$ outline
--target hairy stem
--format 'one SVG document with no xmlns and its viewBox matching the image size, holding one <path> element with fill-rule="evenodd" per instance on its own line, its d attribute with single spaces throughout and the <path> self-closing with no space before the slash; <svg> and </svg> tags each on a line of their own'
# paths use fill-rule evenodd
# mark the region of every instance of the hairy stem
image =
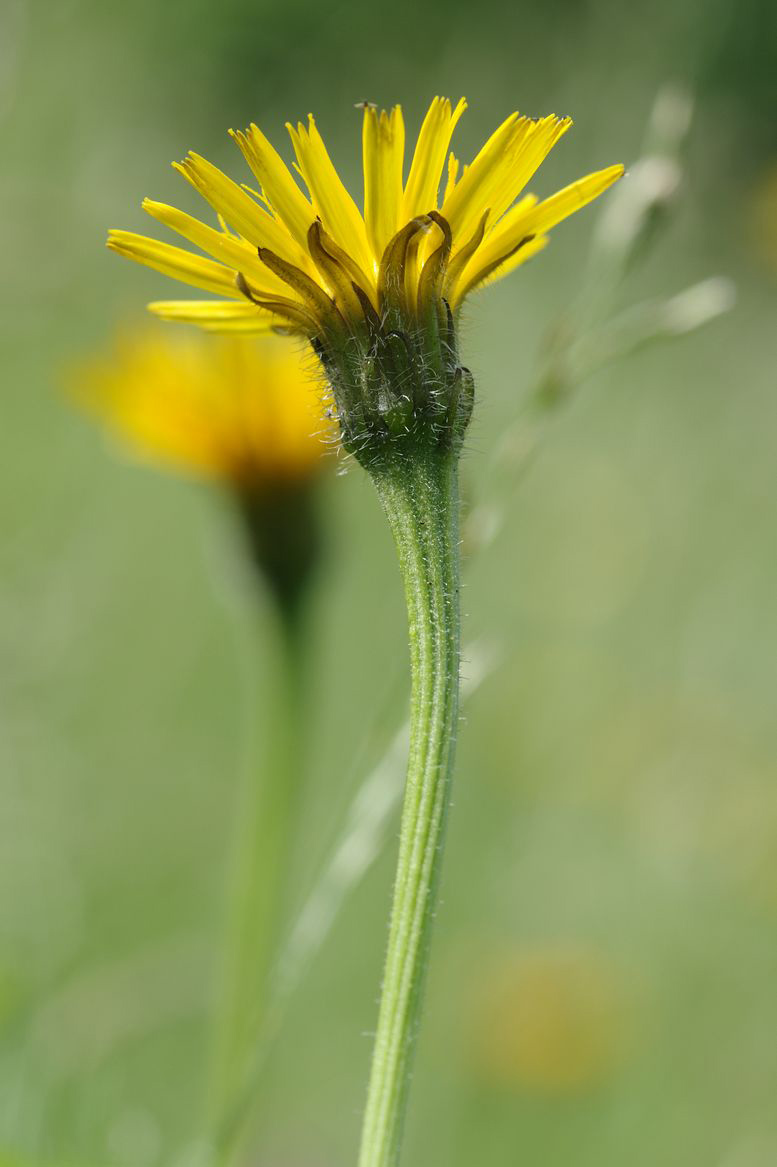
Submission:
<svg viewBox="0 0 777 1167">
<path fill-rule="evenodd" d="M 439 875 L 458 717 L 460 620 L 457 471 L 457 453 L 437 448 L 396 455 L 370 470 L 395 540 L 407 599 L 411 665 L 411 738 L 385 968 L 358 1167 L 392 1167 L 398 1160 Z"/>
</svg>

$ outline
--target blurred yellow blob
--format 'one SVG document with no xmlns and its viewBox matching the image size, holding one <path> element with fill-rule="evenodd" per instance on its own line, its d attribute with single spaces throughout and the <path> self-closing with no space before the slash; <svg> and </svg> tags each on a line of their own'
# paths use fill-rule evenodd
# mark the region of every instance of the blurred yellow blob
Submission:
<svg viewBox="0 0 777 1167">
<path fill-rule="evenodd" d="M 762 258 L 772 270 L 777 271 L 777 161 L 772 161 L 760 177 L 752 193 L 750 223 L 750 236 L 754 252 Z"/>
<path fill-rule="evenodd" d="M 618 1065 L 624 1044 L 623 1004 L 615 971 L 605 957 L 587 948 L 549 946 L 512 954 L 485 976 L 476 1010 L 475 1056 L 478 1075 L 492 1086 L 549 1095 L 580 1093 L 608 1078 Z"/>
<path fill-rule="evenodd" d="M 119 338 L 113 352 L 82 367 L 71 380 L 77 400 L 99 416 L 136 456 L 253 492 L 301 485 L 321 470 L 327 444 L 336 438 L 336 423 L 325 416 L 324 392 L 314 360 L 294 339 L 272 336 L 260 338 L 216 337 L 196 333 L 186 336 L 163 327 L 147 327 Z"/>
</svg>

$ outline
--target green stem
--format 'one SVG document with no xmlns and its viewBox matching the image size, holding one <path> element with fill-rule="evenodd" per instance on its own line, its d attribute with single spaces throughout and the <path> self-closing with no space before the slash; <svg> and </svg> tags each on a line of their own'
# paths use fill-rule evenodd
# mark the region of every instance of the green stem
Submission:
<svg viewBox="0 0 777 1167">
<path fill-rule="evenodd" d="M 259 712 L 260 748 L 251 750 L 251 765 L 247 766 L 237 805 L 231 880 L 229 884 L 223 966 L 216 1020 L 210 1095 L 211 1116 L 214 1129 L 218 1131 L 240 1085 L 268 1004 L 271 975 L 283 918 L 287 879 L 301 784 L 300 733 L 301 675 L 299 616 L 279 608 L 277 660 Z M 230 1161 L 240 1132 L 235 1130 L 227 1143 L 219 1146 L 221 1161 Z"/>
<path fill-rule="evenodd" d="M 457 727 L 460 639 L 457 453 L 438 449 L 393 458 L 370 469 L 394 536 L 405 586 L 409 624 L 411 665 L 411 739 L 386 961 L 358 1167 L 393 1167 L 398 1159 L 438 882 Z"/>
</svg>

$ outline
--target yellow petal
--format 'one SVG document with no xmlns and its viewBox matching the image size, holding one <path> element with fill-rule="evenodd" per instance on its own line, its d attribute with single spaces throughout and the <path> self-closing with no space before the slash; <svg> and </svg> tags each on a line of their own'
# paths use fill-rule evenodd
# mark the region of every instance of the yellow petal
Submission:
<svg viewBox="0 0 777 1167">
<path fill-rule="evenodd" d="M 530 228 L 534 233 L 546 232 L 563 220 L 598 197 L 623 176 L 625 166 L 618 164 L 591 174 L 574 182 L 539 204 L 529 219 Z"/>
<path fill-rule="evenodd" d="M 448 221 L 454 233 L 462 232 L 465 218 L 477 223 L 488 206 L 479 196 L 482 187 L 504 163 L 505 149 L 521 130 L 523 125 L 528 120 L 515 113 L 504 121 L 490 137 L 471 164 L 465 168 L 459 180 L 443 204 L 441 212 Z"/>
<path fill-rule="evenodd" d="M 399 219 L 402 197 L 405 134 L 401 106 L 396 106 L 389 112 L 379 110 L 365 103 L 363 127 L 363 152 L 365 220 L 368 237 L 375 260 L 379 262 L 386 245 L 400 227 Z"/>
<path fill-rule="evenodd" d="M 121 230 L 111 230 L 107 243 L 108 248 L 119 254 L 137 261 L 175 279 L 209 292 L 239 298 L 240 294 L 234 284 L 234 272 L 225 266 L 182 249 L 138 234 Z"/>
<path fill-rule="evenodd" d="M 462 240 L 456 248 L 450 260 L 445 277 L 445 283 L 448 296 L 453 296 L 456 286 L 473 256 L 477 253 L 485 236 L 487 226 L 491 211 L 486 210 L 472 235 L 467 239 Z"/>
<path fill-rule="evenodd" d="M 491 265 L 500 258 L 512 253 L 515 248 L 527 235 L 533 233 L 526 226 L 528 213 L 537 205 L 537 197 L 531 194 L 523 197 L 488 231 L 483 234 L 481 242 L 476 251 L 471 251 L 458 274 L 463 282 L 469 282 L 475 273 Z M 458 256 L 462 248 L 455 253 Z"/>
<path fill-rule="evenodd" d="M 308 229 L 316 217 L 313 208 L 302 192 L 282 159 L 256 125 L 252 123 L 245 133 L 230 132 L 244 155 L 249 166 L 261 185 L 263 193 L 276 215 L 283 223 L 302 249 L 306 249 Z"/>
<path fill-rule="evenodd" d="M 447 200 L 454 189 L 457 181 L 460 166 L 459 161 L 451 151 L 448 159 L 447 180 L 443 201 Z"/>
<path fill-rule="evenodd" d="M 476 270 L 469 276 L 465 273 L 453 297 L 451 306 L 455 308 L 473 291 L 480 289 L 502 278 L 530 259 L 546 247 L 549 241 L 549 236 L 540 236 L 530 240 L 502 261 L 494 264 L 489 271 L 486 266 Z"/>
<path fill-rule="evenodd" d="M 175 208 L 146 198 L 142 205 L 144 210 L 154 218 L 233 269 L 235 273 L 241 272 L 250 279 L 252 286 L 268 294 L 273 294 L 284 290 L 282 283 L 262 264 L 255 249 L 242 239 L 210 227 L 191 216 Z"/>
<path fill-rule="evenodd" d="M 341 181 L 318 132 L 313 116 L 309 114 L 309 124 L 307 128 L 300 123 L 296 129 L 287 123 L 301 173 L 310 193 L 314 207 L 326 230 L 343 249 L 348 252 L 368 278 L 372 275 L 374 266 L 363 220 L 353 200 Z"/>
<path fill-rule="evenodd" d="M 241 299 L 237 302 L 209 301 L 156 301 L 148 304 L 148 309 L 163 320 L 195 324 L 208 331 L 221 332 L 266 333 L 279 324 L 277 317 Z"/>
<path fill-rule="evenodd" d="M 508 212 L 493 229 L 467 267 L 461 283 L 478 283 L 477 272 L 491 266 L 502 257 L 508 258 L 524 238 L 531 235 L 537 237 L 545 234 L 562 220 L 591 202 L 622 176 L 624 169 L 621 165 L 615 165 L 576 181 L 549 198 L 538 204 L 529 195 Z M 513 269 L 517 264 L 498 268 L 500 276 Z"/>
<path fill-rule="evenodd" d="M 438 192 L 443 168 L 454 128 L 467 106 L 466 99 L 461 99 L 453 111 L 449 99 L 436 97 L 432 102 L 420 129 L 405 190 L 400 225 L 417 216 L 438 208 Z"/>
<path fill-rule="evenodd" d="M 509 151 L 500 175 L 489 192 L 488 201 L 492 209 L 492 221 L 495 225 L 522 191 L 558 141 L 572 125 L 572 118 L 557 118 L 554 114 L 529 123 L 525 133 L 521 135 Z"/>
<path fill-rule="evenodd" d="M 215 166 L 197 154 L 189 153 L 183 163 L 174 163 L 174 168 L 185 177 L 216 211 L 223 216 L 238 232 L 254 246 L 269 247 L 293 263 L 304 262 L 304 255 L 289 233 L 278 221 L 265 211 L 239 186 Z"/>
<path fill-rule="evenodd" d="M 487 207 L 491 208 L 494 221 L 509 207 L 563 132 L 571 125 L 571 119 L 559 119 L 552 115 L 537 121 L 513 113 L 495 132 L 481 150 L 444 203 L 442 213 L 451 225 L 453 232 L 469 235 Z"/>
</svg>

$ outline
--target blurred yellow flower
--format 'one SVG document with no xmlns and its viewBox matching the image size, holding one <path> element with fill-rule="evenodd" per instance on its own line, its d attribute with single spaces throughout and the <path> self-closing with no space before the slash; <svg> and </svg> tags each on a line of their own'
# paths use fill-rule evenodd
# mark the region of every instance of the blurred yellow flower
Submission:
<svg viewBox="0 0 777 1167">
<path fill-rule="evenodd" d="M 384 112 L 365 102 L 363 116 L 364 210 L 362 214 L 338 175 L 311 114 L 306 124 L 287 125 L 307 196 L 258 126 L 231 133 L 261 188 L 238 185 L 200 155 L 193 153 L 175 167 L 218 213 L 220 230 L 168 205 L 146 199 L 142 206 L 153 217 L 212 258 L 121 229 L 110 232 L 108 247 L 183 282 L 216 295 L 219 300 L 153 303 L 150 307 L 161 317 L 192 322 L 211 330 L 265 331 L 278 323 L 324 343 L 335 332 L 376 327 L 390 308 L 398 308 L 403 318 L 419 319 L 444 301 L 454 314 L 468 293 L 503 276 L 546 246 L 550 229 L 604 192 L 624 171 L 618 164 L 584 177 L 541 202 L 523 189 L 573 121 L 553 115 L 535 119 L 514 112 L 499 126 L 470 164 L 463 167 L 449 148 L 452 135 L 467 103 L 434 98 L 419 133 L 408 175 L 404 178 L 405 132 L 401 106 Z M 440 193 L 447 157 L 447 179 Z"/>
<path fill-rule="evenodd" d="M 581 946 L 545 946 L 512 954 L 491 970 L 480 984 L 475 1011 L 475 1054 L 478 1073 L 492 1085 L 550 1095 L 574 1094 L 597 1084 L 612 1074 L 622 1054 L 625 1036 L 623 1000 L 615 971 L 601 954 Z"/>
<path fill-rule="evenodd" d="M 99 415 L 124 444 L 141 457 L 255 493 L 300 486 L 321 470 L 323 455 L 336 432 L 333 422 L 324 418 L 323 393 L 313 359 L 300 351 L 299 343 L 282 337 L 250 338 L 173 334 L 162 328 L 146 328 L 119 338 L 114 352 L 84 366 L 73 379 L 75 396 L 89 409 Z"/>
<path fill-rule="evenodd" d="M 773 269 L 777 271 L 777 162 L 773 161 L 761 175 L 752 193 L 751 200 L 750 231 L 753 251 Z"/>
</svg>

